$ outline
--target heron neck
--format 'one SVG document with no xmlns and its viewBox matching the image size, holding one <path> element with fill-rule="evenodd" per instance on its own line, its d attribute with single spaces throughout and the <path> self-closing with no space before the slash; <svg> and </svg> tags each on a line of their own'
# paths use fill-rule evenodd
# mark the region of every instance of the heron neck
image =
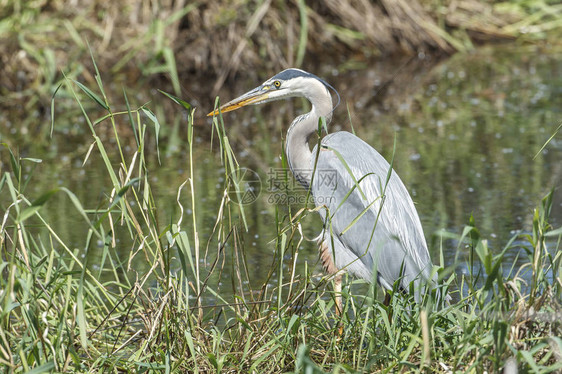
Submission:
<svg viewBox="0 0 562 374">
<path fill-rule="evenodd" d="M 312 108 L 309 113 L 298 116 L 292 123 L 287 133 L 286 146 L 286 153 L 290 169 L 297 181 L 307 189 L 310 185 L 312 174 L 312 163 L 311 165 L 312 154 L 309 143 L 309 138 L 318 130 L 319 117 L 325 117 L 327 125 L 330 121 L 333 107 L 330 93 L 324 85 L 321 85 L 324 90 L 314 90 L 315 95 L 306 98 L 312 103 Z"/>
</svg>

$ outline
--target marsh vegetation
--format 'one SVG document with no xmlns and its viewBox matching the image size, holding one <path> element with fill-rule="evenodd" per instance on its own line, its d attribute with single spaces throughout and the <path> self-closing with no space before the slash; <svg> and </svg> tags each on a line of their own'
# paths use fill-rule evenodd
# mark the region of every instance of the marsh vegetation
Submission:
<svg viewBox="0 0 562 374">
<path fill-rule="evenodd" d="M 560 27 L 559 4 L 523 2 L 488 5 L 469 1 L 456 11 L 451 4 L 420 3 L 433 25 L 425 27 L 418 45 L 406 38 L 407 27 L 387 37 L 395 42 L 388 51 L 352 18 L 377 14 L 391 1 L 358 13 L 329 1 L 315 8 L 297 0 L 286 8 L 276 1 L 193 4 L 181 1 L 164 4 L 155 15 L 146 3 L 126 2 L 70 8 L 63 2 L 7 2 L 0 25 L 2 56 L 2 113 L 0 117 L 0 362 L 6 372 L 110 372 L 384 372 L 407 371 L 468 372 L 498 371 L 510 364 L 532 373 L 561 371 L 562 172 L 560 134 L 562 51 L 551 43 Z M 316 73 L 332 83 L 343 98 L 330 130 L 353 130 L 389 158 L 411 192 L 420 214 L 434 263 L 440 267 L 440 281 L 453 297 L 453 303 L 440 309 L 431 295 L 418 305 L 398 294 L 385 307 L 378 286 L 351 279 L 345 280 L 343 316 L 336 316 L 330 278 L 321 273 L 314 241 L 321 227 L 319 218 L 302 197 L 281 157 L 284 134 L 290 120 L 307 105 L 299 101 L 206 119 L 204 115 L 215 105 L 213 89 L 223 101 L 248 89 L 285 64 L 315 64 L 313 57 L 327 40 L 337 54 L 316 67 Z M 233 171 L 241 167 L 253 169 L 262 180 L 262 192 L 252 204 L 240 204 L 232 197 Z M 267 184 L 273 173 L 283 184 L 285 200 L 275 200 Z M 221 55 L 243 43 L 245 47 L 229 66 Z M 500 38 L 512 44 L 474 49 L 475 44 Z M 295 49 L 273 48 L 283 25 L 290 25 L 278 45 L 295 45 Z M 479 9 L 491 9 L 496 23 L 484 22 Z M 244 19 L 252 19 L 260 32 L 250 33 Z M 214 30 L 211 39 L 195 33 L 195 29 Z M 231 75 L 247 68 L 245 78 L 234 80 Z M 218 41 L 231 44 L 207 48 Z M 391 62 L 381 67 L 381 55 Z M 131 20 L 125 28 L 123 14 Z"/>
</svg>

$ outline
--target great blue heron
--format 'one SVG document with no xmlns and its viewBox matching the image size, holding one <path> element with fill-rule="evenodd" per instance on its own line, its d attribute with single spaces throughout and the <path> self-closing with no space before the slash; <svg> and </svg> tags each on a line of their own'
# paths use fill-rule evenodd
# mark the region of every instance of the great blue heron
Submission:
<svg viewBox="0 0 562 374">
<path fill-rule="evenodd" d="M 324 230 L 319 240 L 320 256 L 326 271 L 336 275 L 334 284 L 337 308 L 341 312 L 341 271 L 345 270 L 354 275 L 371 282 L 375 279 L 385 290 L 393 290 L 394 283 L 398 281 L 398 288 L 407 292 L 413 283 L 415 301 L 419 302 L 428 282 L 431 288 L 436 285 L 437 277 L 433 270 L 423 231 L 415 206 L 404 184 L 385 159 L 377 151 L 355 135 L 344 131 L 332 133 L 322 138 L 320 144 L 310 151 L 309 140 L 318 130 L 320 118 L 325 118 L 326 125 L 331 120 L 333 108 L 330 85 L 318 77 L 302 70 L 291 68 L 281 72 L 266 81 L 261 85 L 220 107 L 221 112 L 228 112 L 250 104 L 259 104 L 292 97 L 303 97 L 310 100 L 312 110 L 295 118 L 287 132 L 285 150 L 290 168 L 297 181 L 310 190 L 324 222 Z M 218 109 L 207 115 L 218 115 Z"/>
</svg>

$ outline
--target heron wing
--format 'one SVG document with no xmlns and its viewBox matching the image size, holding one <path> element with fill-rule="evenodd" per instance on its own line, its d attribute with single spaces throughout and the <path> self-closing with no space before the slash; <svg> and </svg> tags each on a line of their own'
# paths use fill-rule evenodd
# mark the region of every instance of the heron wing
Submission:
<svg viewBox="0 0 562 374">
<path fill-rule="evenodd" d="M 330 242 L 337 268 L 346 268 L 356 276 L 373 279 L 373 269 L 382 285 L 388 288 L 397 280 L 401 278 L 401 285 L 405 290 L 412 281 L 418 283 L 421 279 L 428 278 L 432 267 L 421 224 L 413 202 L 405 186 L 386 160 L 374 149 L 361 139 L 348 132 L 338 132 L 327 136 L 323 140 L 317 157 L 318 146 L 313 150 L 312 167 L 315 171 L 311 186 L 316 205 L 328 208 L 321 211 L 328 235 L 324 239 Z"/>
</svg>

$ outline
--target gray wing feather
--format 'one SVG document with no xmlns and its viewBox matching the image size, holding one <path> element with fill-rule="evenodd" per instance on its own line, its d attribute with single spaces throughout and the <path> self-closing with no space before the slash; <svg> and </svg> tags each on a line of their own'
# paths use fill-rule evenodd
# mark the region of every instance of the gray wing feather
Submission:
<svg viewBox="0 0 562 374">
<path fill-rule="evenodd" d="M 355 135 L 345 132 L 339 132 L 326 136 L 323 140 L 316 163 L 317 146 L 313 151 L 312 166 L 315 172 L 311 187 L 316 206 L 326 206 L 319 211 L 325 223 L 325 231 L 324 240 L 328 241 L 337 267 L 345 269 L 356 276 L 373 281 L 373 270 L 380 284 L 389 290 L 397 279 L 401 279 L 401 287 L 407 290 L 410 283 L 414 282 L 415 288 L 421 291 L 430 275 L 432 267 L 421 224 L 413 202 L 406 188 L 396 173 L 392 171 L 388 162 L 374 149 Z"/>
</svg>

